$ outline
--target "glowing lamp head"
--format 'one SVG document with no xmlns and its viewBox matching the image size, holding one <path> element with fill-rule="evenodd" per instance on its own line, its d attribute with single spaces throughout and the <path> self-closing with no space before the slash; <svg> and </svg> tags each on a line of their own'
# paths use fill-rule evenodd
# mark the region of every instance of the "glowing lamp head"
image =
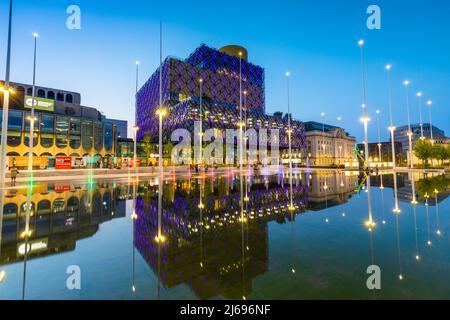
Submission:
<svg viewBox="0 0 450 320">
<path fill-rule="evenodd" d="M 382 112 L 380 110 L 376 110 L 376 114 L 378 115 Z"/>
<path fill-rule="evenodd" d="M 137 61 L 135 62 L 138 67 L 140 65 L 140 61 Z"/>
<path fill-rule="evenodd" d="M 427 100 L 427 105 L 430 106 L 434 103 L 430 100 L 428 102 Z"/>
<path fill-rule="evenodd" d="M 422 97 L 423 93 L 422 95 L 422 92 L 418 92 L 416 95 L 418 96 L 416 97 Z"/>
<path fill-rule="evenodd" d="M 34 38 L 38 38 L 39 36 L 40 35 L 36 32 L 34 32 L 33 35 Z"/>
<path fill-rule="evenodd" d="M 405 87 L 406 86 L 410 85 L 410 81 L 409 80 L 405 80 L 404 83 Z"/>
<path fill-rule="evenodd" d="M 324 117 L 325 115 L 324 111 L 323 113 L 322 111 L 321 116 Z"/>
<path fill-rule="evenodd" d="M 287 72 L 285 73 L 286 77 L 290 77 L 290 72 Z"/>
<path fill-rule="evenodd" d="M 386 66 L 386 70 L 388 70 L 388 71 L 392 69 L 392 65 L 388 64 Z"/>
<path fill-rule="evenodd" d="M 358 45 L 361 46 L 363 46 L 365 43 L 363 39 L 362 39 L 358 41 Z"/>
<path fill-rule="evenodd" d="M 203 83 L 204 80 L 201 78 L 199 79 L 199 83 Z"/>
</svg>

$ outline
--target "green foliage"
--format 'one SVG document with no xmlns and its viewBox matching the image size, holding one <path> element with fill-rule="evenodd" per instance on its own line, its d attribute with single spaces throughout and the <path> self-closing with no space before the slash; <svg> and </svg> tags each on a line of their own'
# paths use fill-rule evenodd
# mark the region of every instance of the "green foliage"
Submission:
<svg viewBox="0 0 450 320">
<path fill-rule="evenodd" d="M 418 140 L 415 145 L 414 150 L 416 157 L 423 161 L 428 161 L 431 157 L 433 153 L 433 146 L 429 140 Z"/>
<path fill-rule="evenodd" d="M 426 195 L 430 197 L 434 196 L 435 192 L 442 192 L 446 190 L 450 187 L 450 179 L 446 178 L 446 176 L 445 175 L 436 176 L 436 177 L 420 179 L 417 183 L 417 188 L 419 195 L 422 199 L 426 199 Z"/>
<path fill-rule="evenodd" d="M 154 149 L 153 144 L 152 146 L 153 137 L 154 136 L 147 132 L 142 141 L 142 148 L 146 158 L 149 158 L 152 153 L 153 153 Z"/>
</svg>

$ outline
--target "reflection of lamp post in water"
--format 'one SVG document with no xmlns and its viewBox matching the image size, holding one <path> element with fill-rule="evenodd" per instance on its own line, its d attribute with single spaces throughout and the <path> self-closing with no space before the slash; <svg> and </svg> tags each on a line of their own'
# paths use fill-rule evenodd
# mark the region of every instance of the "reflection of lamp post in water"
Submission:
<svg viewBox="0 0 450 320">
<path fill-rule="evenodd" d="M 414 169 L 414 153 L 412 145 L 412 141 L 413 133 L 411 127 L 411 118 L 410 111 L 409 94 L 409 90 L 410 81 L 406 80 L 404 82 L 406 93 L 407 116 L 408 120 L 408 133 L 407 133 L 409 141 L 409 153 L 410 167 Z"/>
<path fill-rule="evenodd" d="M 419 100 L 419 109 L 420 127 L 421 136 L 420 138 L 421 140 L 425 140 L 423 126 L 422 108 L 422 96 L 423 96 L 422 92 L 419 92 L 416 94 Z"/>
<path fill-rule="evenodd" d="M 435 189 L 434 194 L 435 192 L 435 197 L 436 221 L 436 229 L 437 227 L 436 234 L 439 236 L 441 236 L 442 233 L 440 229 L 440 221 L 439 212 L 438 197 L 438 193 L 439 193 L 437 189 Z"/>
<path fill-rule="evenodd" d="M 295 210 L 293 203 L 293 188 L 292 177 L 293 173 L 292 166 L 292 135 L 291 120 L 290 99 L 290 90 L 289 81 L 290 73 L 286 71 L 287 88 L 288 110 L 288 115 L 287 113 L 288 119 L 288 133 L 289 155 L 289 173 L 290 195 L 290 201 L 289 210 L 292 210 L 291 211 Z"/>
<path fill-rule="evenodd" d="M 381 111 L 380 110 L 376 110 L 377 118 L 378 136 L 378 145 L 379 160 L 381 165 L 382 163 L 382 155 L 381 148 L 382 146 L 381 142 L 381 138 L 380 119 L 380 115 Z M 384 174 L 380 173 L 380 180 L 381 184 L 380 185 L 380 189 L 384 189 L 383 180 L 383 175 Z M 380 164 L 380 168 L 382 169 L 382 167 Z"/>
<path fill-rule="evenodd" d="M 34 136 L 34 124 L 36 120 L 35 115 L 35 94 L 36 86 L 35 88 L 36 76 L 36 63 L 37 47 L 37 43 L 38 33 L 33 33 L 34 41 L 34 47 L 33 70 L 33 76 L 32 93 L 31 108 L 31 112 L 30 116 L 28 120 L 30 121 L 29 128 L 29 147 L 28 162 L 29 180 L 30 185 L 33 179 L 33 158 Z"/>
</svg>

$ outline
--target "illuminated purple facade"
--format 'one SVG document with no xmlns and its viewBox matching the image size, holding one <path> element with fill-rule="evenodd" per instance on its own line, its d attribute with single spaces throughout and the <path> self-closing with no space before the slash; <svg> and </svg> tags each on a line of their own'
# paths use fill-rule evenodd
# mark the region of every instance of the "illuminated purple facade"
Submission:
<svg viewBox="0 0 450 320">
<path fill-rule="evenodd" d="M 174 129 L 184 128 L 192 131 L 194 121 L 200 119 L 199 108 L 200 98 L 200 79 L 202 79 L 203 119 L 205 123 L 205 130 L 210 128 L 229 129 L 236 129 L 239 122 L 239 108 L 240 96 L 239 92 L 240 64 L 242 68 L 242 90 L 246 92 L 243 102 L 243 107 L 246 111 L 247 121 L 247 129 L 280 129 L 280 147 L 287 147 L 286 133 L 287 127 L 287 118 L 278 118 L 265 114 L 265 69 L 202 44 L 184 61 L 173 58 L 167 58 L 162 65 L 162 99 L 164 108 L 168 109 L 168 114 L 164 119 L 164 125 L 163 140 L 167 141 Z M 159 68 L 144 85 L 137 94 L 137 123 L 140 129 L 138 133 L 138 139 L 142 139 L 147 134 L 158 136 L 158 117 L 156 113 L 159 107 L 160 73 Z M 303 123 L 298 121 L 292 121 L 293 135 L 293 146 L 297 149 L 305 149 L 305 132 Z"/>
</svg>

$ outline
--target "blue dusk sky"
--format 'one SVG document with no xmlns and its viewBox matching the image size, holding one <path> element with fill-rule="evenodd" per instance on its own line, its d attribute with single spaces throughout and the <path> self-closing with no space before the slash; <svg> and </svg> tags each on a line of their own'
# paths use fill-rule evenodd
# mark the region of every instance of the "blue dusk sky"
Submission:
<svg viewBox="0 0 450 320">
<path fill-rule="evenodd" d="M 366 40 L 367 86 L 368 112 L 375 121 L 375 109 L 382 110 L 381 123 L 384 140 L 388 138 L 388 105 L 385 63 L 393 64 L 392 77 L 394 120 L 395 125 L 406 124 L 406 101 L 403 80 L 411 80 L 412 121 L 419 122 L 418 101 L 414 93 L 420 90 L 424 93 L 424 100 L 433 99 L 433 123 L 449 133 L 450 129 L 447 106 L 450 101 L 450 2 L 443 0 L 343 0 L 241 1 L 237 0 L 219 1 L 203 0 L 199 1 L 77 0 L 15 0 L 13 28 L 11 81 L 32 83 L 32 32 L 39 32 L 37 85 L 81 92 L 83 105 L 96 107 L 109 117 L 129 120 L 134 118 L 135 60 L 141 61 L 140 84 L 144 83 L 159 64 L 159 20 L 164 22 L 164 54 L 184 58 L 203 42 L 217 48 L 229 44 L 239 44 L 249 49 L 249 61 L 266 69 L 266 112 L 287 111 L 285 72 L 289 70 L 291 75 L 293 117 L 305 121 L 312 120 L 321 121 L 320 112 L 326 112 L 325 122 L 344 127 L 361 142 L 363 135 L 362 126 L 359 121 L 362 101 L 360 69 L 360 54 L 357 42 L 361 37 Z M 4 0 L 0 2 L 0 78 L 4 78 L 6 50 L 8 1 Z M 382 30 L 369 30 L 366 26 L 366 8 L 374 3 L 381 7 Z M 81 30 L 66 29 L 66 7 L 74 4 L 81 8 Z M 371 141 L 378 139 L 374 120 L 370 128 Z M 428 113 L 424 107 L 424 119 L 428 122 Z"/>
</svg>

